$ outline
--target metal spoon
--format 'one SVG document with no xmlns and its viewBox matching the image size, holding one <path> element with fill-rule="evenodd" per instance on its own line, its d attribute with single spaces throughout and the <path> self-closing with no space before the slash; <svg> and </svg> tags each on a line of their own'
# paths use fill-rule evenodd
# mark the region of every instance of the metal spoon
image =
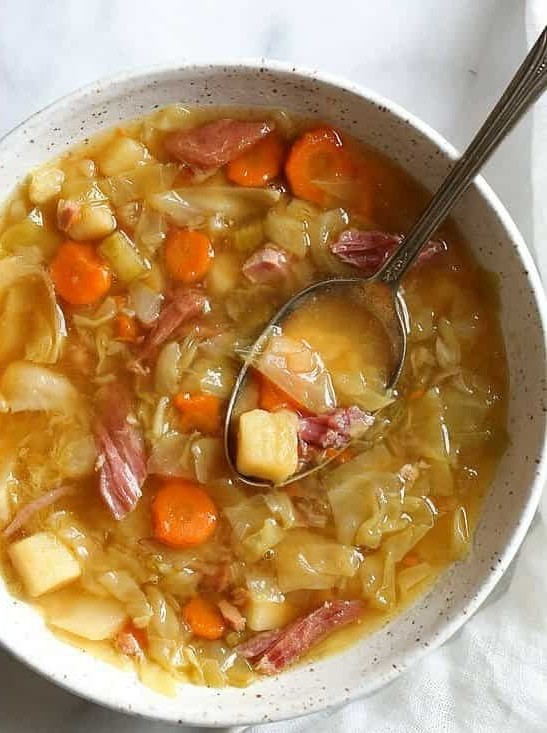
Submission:
<svg viewBox="0 0 547 733">
<path fill-rule="evenodd" d="M 464 153 L 456 163 L 426 208 L 402 243 L 374 276 L 367 278 L 357 276 L 332 278 L 314 283 L 293 296 L 274 316 L 252 347 L 236 380 L 228 405 L 225 423 L 225 451 L 230 466 L 242 481 L 255 487 L 266 487 L 272 484 L 239 474 L 232 454 L 233 442 L 231 435 L 233 414 L 249 369 L 267 343 L 275 327 L 280 326 L 287 317 L 306 300 L 317 294 L 358 285 L 361 293 L 371 304 L 380 304 L 382 322 L 393 344 L 395 366 L 387 386 L 393 388 L 401 375 L 406 355 L 409 326 L 408 313 L 401 287 L 401 281 L 435 231 L 444 220 L 493 152 L 547 86 L 547 31 L 546 27 L 516 73 L 506 90 Z M 284 484 L 290 483 L 303 477 L 309 470 L 292 475 Z"/>
</svg>

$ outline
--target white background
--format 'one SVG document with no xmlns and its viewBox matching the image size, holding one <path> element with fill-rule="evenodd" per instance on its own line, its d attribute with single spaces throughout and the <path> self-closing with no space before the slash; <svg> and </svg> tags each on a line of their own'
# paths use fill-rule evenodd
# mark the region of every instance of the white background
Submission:
<svg viewBox="0 0 547 733">
<path fill-rule="evenodd" d="M 275 0 L 192 0 L 128 0 L 0 0 L 0 136 L 55 98 L 93 80 L 129 68 L 185 60 L 265 56 L 338 73 L 388 96 L 433 126 L 462 150 L 525 53 L 524 0 Z M 140 721 L 99 708 L 57 689 L 0 651 L 0 733 L 135 732 L 160 733 L 169 727 Z M 530 119 L 515 131 L 486 169 L 486 178 L 500 196 L 527 240 L 532 233 L 530 169 Z M 396 700 L 392 711 L 386 706 L 385 731 L 422 731 L 418 718 L 407 726 L 396 713 Z M 363 724 L 350 722 L 351 729 L 365 729 L 366 703 L 359 709 Z M 471 721 L 449 730 L 479 730 Z M 434 729 L 445 729 L 441 710 Z M 479 717 L 481 700 L 475 700 Z M 333 730 L 328 723 L 321 730 Z M 505 700 L 509 710 L 513 701 Z"/>
</svg>

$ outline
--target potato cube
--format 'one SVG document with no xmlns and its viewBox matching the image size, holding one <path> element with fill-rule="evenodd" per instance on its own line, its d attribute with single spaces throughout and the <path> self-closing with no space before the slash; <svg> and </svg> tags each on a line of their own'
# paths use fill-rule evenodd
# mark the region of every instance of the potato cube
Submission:
<svg viewBox="0 0 547 733">
<path fill-rule="evenodd" d="M 17 542 L 8 547 L 8 555 L 16 570 L 21 577 L 29 596 L 36 597 L 74 581 L 81 575 L 81 568 L 73 553 L 51 533 L 45 532 L 40 532 Z"/>
<path fill-rule="evenodd" d="M 104 147 L 102 151 L 96 156 L 96 160 L 102 173 L 107 176 L 114 176 L 134 168 L 138 165 L 144 163 L 150 156 L 146 147 L 136 140 L 130 137 L 120 134 Z"/>
<path fill-rule="evenodd" d="M 279 483 L 295 473 L 298 465 L 298 440 L 297 436 L 298 420 L 296 413 L 285 410 L 272 413 L 260 409 L 256 409 L 242 414 L 239 420 L 239 425 L 237 445 L 237 467 L 241 473 Z"/>
<path fill-rule="evenodd" d="M 115 217 L 107 203 L 94 203 L 92 204 L 84 204 L 81 208 L 80 214 L 73 223 L 69 226 L 68 233 L 71 238 L 77 241 L 82 241 L 100 239 L 105 237 L 115 230 L 117 225 Z"/>
<path fill-rule="evenodd" d="M 113 638 L 126 622 L 128 618 L 124 605 L 117 600 L 110 598 L 97 597 L 87 593 L 75 593 L 68 590 L 63 590 L 58 594 L 54 594 L 43 602 L 47 620 L 50 625 L 67 632 L 92 641 L 98 641 Z"/>
<path fill-rule="evenodd" d="M 274 601 L 255 598 L 251 597 L 246 606 L 245 613 L 248 628 L 256 632 L 281 628 L 292 620 L 295 615 L 295 609 L 286 601 Z"/>
<path fill-rule="evenodd" d="M 55 167 L 47 166 L 34 171 L 31 175 L 29 186 L 29 197 L 32 203 L 40 205 L 45 203 L 59 194 L 62 189 L 65 176 L 63 171 Z"/>
</svg>

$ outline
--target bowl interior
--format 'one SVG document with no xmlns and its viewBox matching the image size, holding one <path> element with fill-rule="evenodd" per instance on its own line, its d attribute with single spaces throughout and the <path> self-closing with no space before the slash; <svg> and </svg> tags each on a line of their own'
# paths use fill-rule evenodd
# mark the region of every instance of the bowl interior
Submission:
<svg viewBox="0 0 547 733">
<path fill-rule="evenodd" d="M 84 654 L 54 638 L 34 610 L 12 598 L 0 581 L 0 642 L 45 675 L 81 695 L 122 710 L 161 719 L 206 725 L 223 725 L 270 720 L 300 715 L 368 693 L 386 683 L 430 648 L 445 641 L 481 603 L 507 567 L 524 536 L 537 505 L 545 466 L 541 462 L 546 430 L 545 397 L 545 324 L 540 313 L 545 311 L 538 276 L 516 227 L 484 182 L 477 181 L 458 204 L 455 216 L 481 264 L 500 274 L 503 324 L 511 378 L 509 424 L 512 442 L 500 466 L 475 537 L 473 558 L 450 569 L 426 597 L 383 629 L 339 655 L 260 682 L 247 689 L 212 689 L 184 686 L 176 699 L 165 698 L 146 688 L 128 674 Z M 187 67 L 126 76 L 94 85 L 61 100 L 23 124 L 0 142 L 0 201 L 5 197 L 30 168 L 81 140 L 124 119 L 141 115 L 167 103 L 257 105 L 282 106 L 293 112 L 334 122 L 388 154 L 432 190 L 446 173 L 455 152 L 439 136 L 403 110 L 372 94 L 312 73 L 300 73 L 278 64 L 258 65 L 233 64 Z"/>
</svg>

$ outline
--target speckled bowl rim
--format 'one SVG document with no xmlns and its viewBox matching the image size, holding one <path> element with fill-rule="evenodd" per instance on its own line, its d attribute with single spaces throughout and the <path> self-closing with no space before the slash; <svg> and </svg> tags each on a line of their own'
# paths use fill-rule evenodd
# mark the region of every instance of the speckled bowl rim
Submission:
<svg viewBox="0 0 547 733">
<path fill-rule="evenodd" d="M 76 89 L 46 105 L 0 138 L 0 147 L 6 143 L 11 135 L 25 127 L 29 122 L 47 115 L 92 93 L 99 93 L 107 87 L 127 82 L 137 82 L 153 75 L 159 77 L 181 70 L 197 70 L 222 71 L 228 68 L 236 72 L 261 71 L 281 73 L 318 81 L 356 95 L 377 106 L 382 107 L 394 117 L 407 124 L 410 134 L 414 128 L 431 142 L 449 159 L 456 159 L 459 153 L 440 133 L 405 108 L 372 90 L 341 77 L 309 67 L 263 58 L 224 59 L 212 61 L 200 58 L 130 70 L 106 77 Z M 459 613 L 446 622 L 435 634 L 427 648 L 422 644 L 402 654 L 397 666 L 373 680 L 359 685 L 345 694 L 339 694 L 306 706 L 305 715 L 327 709 L 332 709 L 371 694 L 388 684 L 431 651 L 443 645 L 477 611 L 500 580 L 521 546 L 536 512 L 547 477 L 547 425 L 544 434 L 542 451 L 528 501 L 523 510 L 518 524 L 499 556 L 500 561 L 490 568 L 480 588 Z M 82 681 L 68 681 L 55 664 L 55 660 L 31 659 L 20 652 L 16 643 L 0 631 L 0 644 L 17 659 L 58 686 L 78 696 L 120 712 L 145 718 L 175 724 L 219 727 L 236 726 L 233 730 L 257 723 L 257 717 L 252 715 L 252 701 L 248 699 L 249 713 L 238 714 L 237 719 L 217 717 L 213 720 L 200 716 L 183 717 L 177 720 L 162 714 L 160 705 L 155 713 L 139 708 L 139 702 L 116 699 L 105 686 L 100 693 L 89 690 Z M 528 284 L 537 306 L 545 349 L 547 350 L 547 300 L 537 268 L 522 236 L 503 204 L 482 176 L 478 176 L 471 186 L 495 213 L 526 271 Z M 267 718 L 260 719 L 262 724 L 301 716 L 302 711 L 293 705 L 273 708 Z"/>
</svg>

